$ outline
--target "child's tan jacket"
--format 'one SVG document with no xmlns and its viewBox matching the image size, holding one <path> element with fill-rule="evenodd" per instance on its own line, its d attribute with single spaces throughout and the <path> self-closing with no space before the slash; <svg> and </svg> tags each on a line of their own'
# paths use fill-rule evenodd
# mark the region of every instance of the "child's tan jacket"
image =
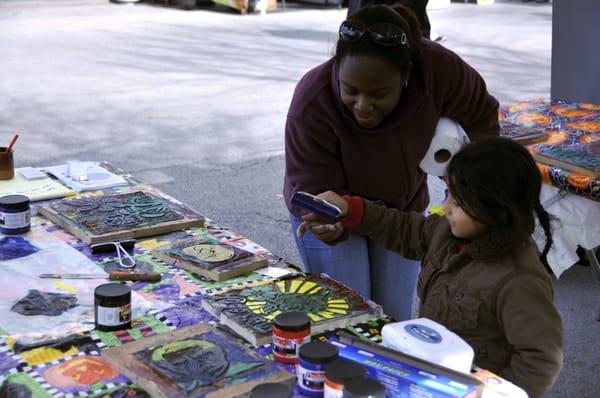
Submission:
<svg viewBox="0 0 600 398">
<path fill-rule="evenodd" d="M 560 316 L 553 304 L 553 288 L 551 280 L 540 261 L 534 242 L 516 242 L 511 234 L 496 230 L 467 244 L 453 236 L 446 218 L 438 216 L 425 217 L 418 213 L 409 213 L 390 208 L 365 200 L 362 223 L 352 231 L 365 235 L 408 258 L 423 260 L 417 288 L 421 303 L 420 316 L 429 318 L 442 324 L 462 337 L 474 348 L 476 365 L 497 373 L 525 389 L 531 398 L 540 397 L 557 379 L 563 360 L 563 336 Z"/>
</svg>

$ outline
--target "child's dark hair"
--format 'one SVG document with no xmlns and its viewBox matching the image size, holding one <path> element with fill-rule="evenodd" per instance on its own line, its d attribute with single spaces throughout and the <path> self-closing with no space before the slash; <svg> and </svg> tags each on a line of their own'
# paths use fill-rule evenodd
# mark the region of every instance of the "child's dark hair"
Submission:
<svg viewBox="0 0 600 398">
<path fill-rule="evenodd" d="M 363 55 L 383 59 L 388 61 L 404 75 L 408 76 L 411 66 L 411 53 L 417 43 L 421 38 L 421 33 L 418 21 L 413 13 L 407 8 L 399 4 L 392 7 L 385 5 L 378 5 L 366 6 L 360 9 L 349 17 L 347 21 L 359 21 L 368 27 L 377 23 L 387 23 L 398 26 L 405 32 L 408 39 L 409 46 L 400 45 L 396 46 L 381 46 L 373 41 L 370 34 L 366 34 L 359 40 L 355 42 L 347 42 L 340 39 L 337 43 L 335 53 L 335 61 L 338 68 L 341 64 L 342 60 L 351 55 Z"/>
<path fill-rule="evenodd" d="M 452 158 L 447 170 L 447 179 L 449 191 L 464 211 L 472 218 L 493 228 L 505 228 L 519 240 L 526 239 L 532 234 L 535 227 L 534 214 L 535 211 L 546 236 L 546 243 L 540 257 L 544 263 L 552 242 L 549 214 L 542 207 L 539 198 L 542 181 L 540 172 L 530 153 L 522 146 L 510 139 L 498 137 L 488 137 L 466 145 Z"/>
</svg>

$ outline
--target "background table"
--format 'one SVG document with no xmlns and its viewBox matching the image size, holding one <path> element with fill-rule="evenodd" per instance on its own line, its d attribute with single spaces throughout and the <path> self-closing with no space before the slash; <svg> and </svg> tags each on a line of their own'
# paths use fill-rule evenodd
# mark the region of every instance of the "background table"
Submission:
<svg viewBox="0 0 600 398">
<path fill-rule="evenodd" d="M 548 262 L 557 277 L 580 260 L 576 252 L 578 246 L 582 247 L 596 275 L 600 277 L 600 264 L 595 252 L 600 243 L 600 179 L 587 176 L 558 167 L 538 162 L 544 183 L 541 195 L 541 201 L 544 207 L 553 217 L 552 226 L 554 243 L 548 255 Z M 533 155 L 542 148 L 554 146 L 562 146 L 581 145 L 600 140 L 600 105 L 585 103 L 569 103 L 561 101 L 550 102 L 542 99 L 534 101 L 523 102 L 500 109 L 500 119 L 530 127 L 543 128 L 549 136 L 547 141 L 527 147 Z M 539 225 L 534 235 L 539 247 L 543 247 L 545 237 Z"/>
</svg>

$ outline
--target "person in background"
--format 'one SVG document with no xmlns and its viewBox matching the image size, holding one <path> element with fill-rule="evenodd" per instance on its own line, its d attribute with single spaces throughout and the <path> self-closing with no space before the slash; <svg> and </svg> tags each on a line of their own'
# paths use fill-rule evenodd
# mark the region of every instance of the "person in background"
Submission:
<svg viewBox="0 0 600 398">
<path fill-rule="evenodd" d="M 348 6 L 347 17 L 349 17 L 359 9 L 365 6 L 379 4 L 392 6 L 396 4 L 402 5 L 409 9 L 416 17 L 419 23 L 423 37 L 436 41 L 442 41 L 444 38 L 431 30 L 431 26 L 426 9 L 429 0 L 350 0 Z"/>
<path fill-rule="evenodd" d="M 546 233 L 546 243 L 541 257 L 545 257 L 552 243 L 549 217 L 539 201 L 541 175 L 532 157 L 524 147 L 506 138 L 492 137 L 466 145 L 451 159 L 446 176 L 449 193 L 444 205 L 445 216 L 433 215 L 426 217 L 417 212 L 407 212 L 390 208 L 356 196 L 340 196 L 330 190 L 318 196 L 340 207 L 345 218 L 334 224 L 326 224 L 313 214 L 305 215 L 298 229 L 299 236 L 308 230 L 324 242 L 333 242 L 347 230 L 363 235 L 408 258 L 423 260 L 418 283 L 418 294 L 421 300 L 420 315 L 442 324 L 466 340 L 474 348 L 476 364 L 497 374 L 524 389 L 531 398 L 541 397 L 554 383 L 561 369 L 563 358 L 563 335 L 560 315 L 554 306 L 552 281 L 541 261 L 537 248 L 531 238 L 535 226 L 534 213 Z M 346 272 L 353 273 L 349 265 Z"/>
<path fill-rule="evenodd" d="M 376 5 L 362 8 L 341 24 L 334 57 L 308 72 L 298 83 L 288 112 L 285 133 L 285 157 L 284 198 L 289 212 L 293 232 L 301 222 L 302 210 L 292 205 L 291 198 L 296 191 L 304 191 L 315 194 L 331 188 L 340 194 L 355 194 L 401 210 L 424 212 L 428 203 L 427 175 L 418 167 L 429 147 L 439 118 L 445 116 L 459 123 L 473 141 L 487 135 L 499 135 L 498 103 L 488 92 L 483 78 L 456 54 L 438 44 L 422 38 L 416 18 L 405 8 Z M 360 234 L 346 233 L 339 237 L 340 243 L 334 246 L 323 243 L 309 232 L 299 239 L 293 234 L 305 269 L 313 273 L 324 272 L 382 305 L 387 314 L 398 320 L 409 319 L 420 263 L 405 258 Z"/>
</svg>

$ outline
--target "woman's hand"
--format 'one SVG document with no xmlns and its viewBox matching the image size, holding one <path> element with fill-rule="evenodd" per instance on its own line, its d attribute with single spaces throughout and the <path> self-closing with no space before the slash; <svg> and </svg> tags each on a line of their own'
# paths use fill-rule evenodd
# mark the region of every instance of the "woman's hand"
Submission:
<svg viewBox="0 0 600 398">
<path fill-rule="evenodd" d="M 332 242 L 339 238 L 343 233 L 344 229 L 340 220 L 334 223 L 330 223 L 312 212 L 301 217 L 303 221 L 298 227 L 296 232 L 298 237 L 301 238 L 308 229 L 320 240 L 324 242 Z M 341 217 L 346 216 L 348 209 L 348 205 L 345 199 L 344 199 L 333 191 L 327 191 L 317 195 L 317 196 L 337 206 L 341 211 Z"/>
</svg>

